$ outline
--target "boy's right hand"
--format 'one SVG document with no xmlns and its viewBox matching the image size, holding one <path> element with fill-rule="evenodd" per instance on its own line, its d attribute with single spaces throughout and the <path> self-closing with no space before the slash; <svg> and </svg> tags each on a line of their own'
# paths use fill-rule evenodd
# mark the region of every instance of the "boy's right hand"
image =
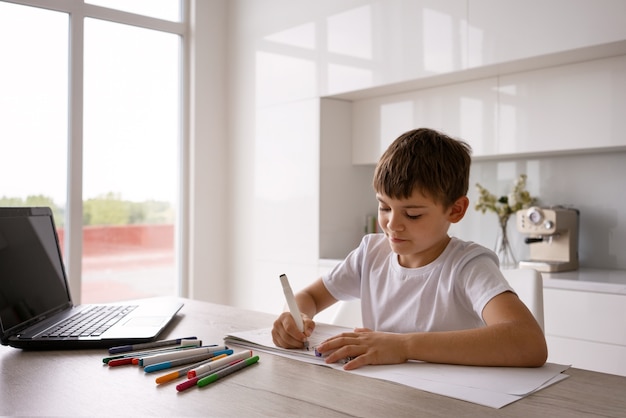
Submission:
<svg viewBox="0 0 626 418">
<path fill-rule="evenodd" d="M 303 348 L 305 340 L 311 335 L 315 327 L 315 322 L 306 315 L 302 314 L 302 316 L 304 327 L 304 333 L 299 331 L 293 318 L 290 312 L 283 312 L 276 320 L 273 325 L 272 332 L 273 341 L 277 346 L 285 348 Z"/>
</svg>

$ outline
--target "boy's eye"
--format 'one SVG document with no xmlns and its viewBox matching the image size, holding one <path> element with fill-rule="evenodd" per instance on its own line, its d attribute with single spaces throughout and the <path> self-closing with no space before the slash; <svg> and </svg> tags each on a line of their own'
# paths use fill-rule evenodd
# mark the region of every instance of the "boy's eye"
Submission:
<svg viewBox="0 0 626 418">
<path fill-rule="evenodd" d="M 409 219 L 414 220 L 415 220 L 421 217 L 421 215 L 412 215 L 408 214 L 406 215 Z"/>
<path fill-rule="evenodd" d="M 379 209 L 379 211 L 383 212 L 390 211 L 390 208 L 382 207 L 377 208 Z"/>
</svg>

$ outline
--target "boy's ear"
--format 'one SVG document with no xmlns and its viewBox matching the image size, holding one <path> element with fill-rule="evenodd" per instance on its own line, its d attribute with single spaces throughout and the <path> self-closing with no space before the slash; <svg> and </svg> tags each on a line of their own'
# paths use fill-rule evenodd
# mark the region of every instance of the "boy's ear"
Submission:
<svg viewBox="0 0 626 418">
<path fill-rule="evenodd" d="M 463 196 L 453 203 L 450 209 L 449 216 L 449 221 L 452 223 L 456 223 L 460 221 L 464 216 L 469 206 L 469 200 L 467 196 Z"/>
</svg>

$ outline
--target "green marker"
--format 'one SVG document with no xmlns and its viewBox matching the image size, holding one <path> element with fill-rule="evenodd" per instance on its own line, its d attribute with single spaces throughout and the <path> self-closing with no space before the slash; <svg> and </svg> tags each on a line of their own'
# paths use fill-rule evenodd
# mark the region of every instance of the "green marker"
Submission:
<svg viewBox="0 0 626 418">
<path fill-rule="evenodd" d="M 208 376 L 197 381 L 197 386 L 202 387 L 214 382 L 221 378 L 255 363 L 259 360 L 259 355 L 240 361 L 230 366 L 216 372 Z"/>
</svg>

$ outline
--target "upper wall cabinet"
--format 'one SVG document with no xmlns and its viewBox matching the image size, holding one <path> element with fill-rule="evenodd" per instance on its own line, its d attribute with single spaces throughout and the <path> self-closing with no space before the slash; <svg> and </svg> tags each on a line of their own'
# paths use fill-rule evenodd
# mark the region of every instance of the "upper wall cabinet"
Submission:
<svg viewBox="0 0 626 418">
<path fill-rule="evenodd" d="M 405 131 L 421 127 L 426 127 L 443 131 L 449 135 L 463 139 L 470 143 L 475 154 L 483 155 L 491 153 L 497 148 L 496 139 L 497 94 L 498 86 L 496 77 L 468 82 L 363 100 L 354 101 L 352 108 L 353 155 L 353 164 L 374 164 L 392 141 Z"/>
<path fill-rule="evenodd" d="M 400 134 L 410 129 L 425 127 L 437 129 L 455 137 L 460 137 L 471 144 L 476 158 L 530 155 L 541 153 L 560 153 L 584 150 L 604 150 L 626 146 L 626 60 L 626 41 L 606 45 L 468 70 L 451 75 L 435 77 L 389 86 L 389 94 L 382 88 L 340 96 L 352 101 L 353 164 L 374 164 L 389 144 Z"/>
<path fill-rule="evenodd" d="M 296 28 L 266 37 L 262 43 L 267 52 L 258 57 L 258 64 L 267 69 L 266 75 L 278 80 L 266 94 L 273 95 L 310 97 L 311 92 L 306 88 L 318 80 L 317 92 L 323 96 L 397 83 L 420 78 L 438 76 L 475 68 L 614 42 L 626 39 L 626 0 L 394 0 L 376 1 L 360 1 L 340 12 Z M 298 54 L 286 59 L 284 52 L 291 51 L 303 34 L 308 34 L 307 41 L 299 40 Z M 285 84 L 290 72 L 294 74 L 293 80 L 309 80 L 309 83 Z"/>
<path fill-rule="evenodd" d="M 499 77 L 497 147 L 493 154 L 517 154 L 609 149 L 626 146 L 626 60 L 626 54 L 618 57 L 589 61 L 566 66 L 555 67 Z"/>
<path fill-rule="evenodd" d="M 620 0 L 491 0 L 468 0 L 468 68 L 493 64 L 613 42 L 626 39 L 626 1 Z"/>
<path fill-rule="evenodd" d="M 290 4 L 279 13 L 265 12 L 261 27 L 243 25 L 250 31 L 259 31 L 253 62 L 249 63 L 256 76 L 255 100 L 259 106 L 268 106 L 289 101 L 323 97 L 423 78 L 435 77 L 481 67 L 614 42 L 626 39 L 626 0 L 374 0 L 309 2 L 311 7 L 300 7 L 294 2 L 273 0 L 262 3 Z M 285 22 L 292 20 L 301 24 L 291 26 Z"/>
<path fill-rule="evenodd" d="M 319 51 L 311 52 L 311 57 L 320 63 L 320 95 L 326 95 L 370 87 L 422 77 L 457 71 L 467 68 L 467 0 L 394 0 L 376 1 L 344 2 L 355 3 L 355 7 L 343 6 L 346 10 L 317 21 L 313 38 L 320 42 Z M 292 43 L 295 36 L 289 36 Z"/>
</svg>

